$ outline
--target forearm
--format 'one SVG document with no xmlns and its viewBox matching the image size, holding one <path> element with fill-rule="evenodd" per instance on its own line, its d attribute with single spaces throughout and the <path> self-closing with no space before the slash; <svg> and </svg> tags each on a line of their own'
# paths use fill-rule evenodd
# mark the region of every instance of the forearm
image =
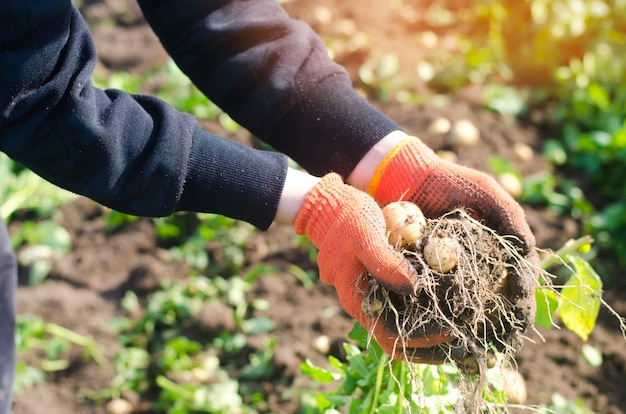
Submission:
<svg viewBox="0 0 626 414">
<path fill-rule="evenodd" d="M 179 113 L 163 102 L 149 96 L 134 96 L 115 90 L 103 91 L 94 87 L 90 80 L 95 64 L 95 50 L 85 23 L 69 1 L 47 0 L 10 2 L 1 5 L 0 16 L 12 16 L 19 24 L 5 24 L 0 57 L 0 71 L 3 75 L 0 91 L 0 150 L 53 183 L 74 192 L 85 195 L 113 208 L 139 215 L 164 215 L 173 211 L 182 192 L 192 140 L 197 131 L 197 124 L 191 116 Z"/>
<path fill-rule="evenodd" d="M 280 154 L 255 150 L 203 131 L 192 116 L 177 111 L 165 102 L 149 96 L 132 95 L 116 90 L 102 91 L 92 85 L 90 79 L 95 63 L 95 50 L 85 23 L 69 1 L 54 0 L 22 1 L 0 4 L 0 53 L 0 150 L 53 183 L 123 212 L 144 216 L 164 216 L 180 210 L 218 213 L 249 222 L 261 228 L 267 227 L 274 218 L 287 168 L 286 156 Z"/>
<path fill-rule="evenodd" d="M 144 14 L 166 49 L 182 69 L 206 95 L 242 125 L 278 150 L 288 155 L 311 173 L 321 175 L 333 171 L 347 177 L 365 154 L 383 137 L 399 127 L 392 121 L 357 94 L 345 69 L 331 60 L 321 39 L 303 22 L 290 19 L 275 0 L 264 0 L 208 2 L 201 0 L 140 0 Z"/>
<path fill-rule="evenodd" d="M 202 135 L 198 141 L 194 140 L 187 166 L 186 180 L 182 196 L 176 207 L 177 210 L 216 213 L 248 222 L 262 229 L 266 229 L 275 218 L 287 174 L 287 157 L 279 153 L 254 149 L 224 138 Z"/>
</svg>

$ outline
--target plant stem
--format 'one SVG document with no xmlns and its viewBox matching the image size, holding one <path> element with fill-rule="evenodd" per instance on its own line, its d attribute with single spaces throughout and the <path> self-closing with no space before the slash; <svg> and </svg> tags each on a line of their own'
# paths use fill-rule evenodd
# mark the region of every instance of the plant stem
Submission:
<svg viewBox="0 0 626 414">
<path fill-rule="evenodd" d="M 54 323 L 45 323 L 45 330 L 50 334 L 59 338 L 65 339 L 69 342 L 82 347 L 85 349 L 86 354 L 93 358 L 96 363 L 102 367 L 105 367 L 109 364 L 106 358 L 99 349 L 97 344 L 92 337 L 81 335 L 75 332 Z"/>
<path fill-rule="evenodd" d="M 373 399 L 372 400 L 372 404 L 370 408 L 370 414 L 374 414 L 378 405 L 378 400 L 380 392 L 382 385 L 382 381 L 384 370 L 387 365 L 388 356 L 383 353 L 380 360 L 377 372 L 376 380 Z"/>
<path fill-rule="evenodd" d="M 583 246 L 591 244 L 593 241 L 592 237 L 588 235 L 575 239 L 571 239 L 564 244 L 560 249 L 541 260 L 540 265 L 540 269 L 546 270 L 552 266 L 563 263 L 566 256 L 578 253 Z"/>
<path fill-rule="evenodd" d="M 399 384 L 399 393 L 396 405 L 397 405 L 396 410 L 397 414 L 402 412 L 402 405 L 406 398 L 404 394 L 405 392 L 406 368 L 406 362 L 400 361 L 399 363 L 400 367 L 400 371 L 399 375 L 396 379 Z"/>
</svg>

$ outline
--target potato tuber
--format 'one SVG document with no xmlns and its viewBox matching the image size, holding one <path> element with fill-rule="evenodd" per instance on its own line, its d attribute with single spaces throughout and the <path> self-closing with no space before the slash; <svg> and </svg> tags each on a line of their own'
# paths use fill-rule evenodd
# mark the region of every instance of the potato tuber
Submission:
<svg viewBox="0 0 626 414">
<path fill-rule="evenodd" d="M 392 246 L 401 247 L 405 247 L 421 239 L 426 220 L 420 208 L 412 202 L 406 201 L 398 201 L 389 204 L 383 208 L 383 213 L 389 235 L 389 241 Z"/>
</svg>

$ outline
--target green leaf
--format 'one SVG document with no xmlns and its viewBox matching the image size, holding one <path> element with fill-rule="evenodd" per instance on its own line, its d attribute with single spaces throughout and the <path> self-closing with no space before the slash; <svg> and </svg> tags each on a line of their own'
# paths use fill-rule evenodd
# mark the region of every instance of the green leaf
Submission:
<svg viewBox="0 0 626 414">
<path fill-rule="evenodd" d="M 333 403 L 329 398 L 327 395 L 320 393 L 315 398 L 317 406 L 319 410 L 319 412 L 328 413 L 339 413 L 339 412 L 333 409 L 332 410 Z"/>
<path fill-rule="evenodd" d="M 487 108 L 504 115 L 520 115 L 526 108 L 524 98 L 517 89 L 497 84 L 493 85 L 486 85 L 483 93 Z"/>
<path fill-rule="evenodd" d="M 328 360 L 331 366 L 338 370 L 343 372 L 344 371 L 346 370 L 346 366 L 337 358 L 331 355 L 329 355 L 328 358 Z"/>
<path fill-rule="evenodd" d="M 535 324 L 542 327 L 548 328 L 552 327 L 553 323 L 552 317 L 558 306 L 558 299 L 554 290 L 550 289 L 544 289 L 538 288 L 535 292 L 537 308 L 535 318 Z"/>
<path fill-rule="evenodd" d="M 568 256 L 566 260 L 572 264 L 575 273 L 565 285 L 561 292 L 560 315 L 566 327 L 578 335 L 584 340 L 587 340 L 589 335 L 593 329 L 600 309 L 601 304 L 602 282 L 600 278 L 588 262 L 578 257 L 572 256 Z"/>
<path fill-rule="evenodd" d="M 582 354 L 585 361 L 589 366 L 596 368 L 602 366 L 603 360 L 602 352 L 595 347 L 588 344 L 583 344 L 582 349 Z"/>
<path fill-rule="evenodd" d="M 364 349 L 367 347 L 368 335 L 368 331 L 360 324 L 355 322 L 351 331 L 349 332 L 348 337 L 353 340 L 357 342 L 358 346 Z"/>
<path fill-rule="evenodd" d="M 563 165 L 567 161 L 568 157 L 567 153 L 564 148 L 562 143 L 556 140 L 552 139 L 548 139 L 545 143 L 543 149 L 544 155 L 552 164 L 559 165 Z"/>
<path fill-rule="evenodd" d="M 44 281 L 49 274 L 52 267 L 51 261 L 43 259 L 38 259 L 32 262 L 28 274 L 28 284 L 31 286 L 39 285 Z"/>
<path fill-rule="evenodd" d="M 426 366 L 422 372 L 422 376 L 424 391 L 424 396 L 435 395 L 441 395 L 445 394 L 445 377 L 442 375 L 437 366 L 433 365 L 434 366 Z"/>
<path fill-rule="evenodd" d="M 276 324 L 274 320 L 266 317 L 254 317 L 243 321 L 241 326 L 242 330 L 245 334 L 252 335 L 260 333 L 270 332 L 275 328 Z"/>
<path fill-rule="evenodd" d="M 327 384 L 337 379 L 341 376 L 323 368 L 315 366 L 309 359 L 307 359 L 299 365 L 302 373 L 310 377 L 315 381 L 321 384 Z"/>
<path fill-rule="evenodd" d="M 287 271 L 298 279 L 307 290 L 314 287 L 317 279 L 314 272 L 305 270 L 298 266 L 294 264 L 287 264 Z"/>
<path fill-rule="evenodd" d="M 357 354 L 349 354 L 348 359 L 350 363 L 350 367 L 349 372 L 359 380 L 367 380 L 371 379 L 370 372 L 371 368 L 365 358 L 364 354 L 359 353 Z M 344 344 L 344 346 L 348 346 L 348 344 Z"/>
<path fill-rule="evenodd" d="M 46 381 L 46 374 L 41 370 L 32 366 L 27 365 L 18 360 L 16 372 L 16 377 L 13 386 L 13 390 L 15 394 L 19 394 L 23 390 L 27 388 L 33 387 L 35 385 Z"/>
<path fill-rule="evenodd" d="M 503 157 L 499 156 L 491 156 L 488 160 L 489 167 L 497 174 L 508 173 L 513 173 L 516 177 L 521 178 L 521 174 L 520 174 L 509 160 Z"/>
</svg>

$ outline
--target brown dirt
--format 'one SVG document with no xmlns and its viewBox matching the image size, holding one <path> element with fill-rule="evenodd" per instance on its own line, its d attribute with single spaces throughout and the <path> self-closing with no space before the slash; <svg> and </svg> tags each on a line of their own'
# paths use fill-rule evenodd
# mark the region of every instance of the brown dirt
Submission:
<svg viewBox="0 0 626 414">
<path fill-rule="evenodd" d="M 102 208 L 83 198 L 61 209 L 64 224 L 73 236 L 74 250 L 55 263 L 52 276 L 37 287 L 19 286 L 18 309 L 20 313 L 34 313 L 83 334 L 93 335 L 110 358 L 118 348 L 114 336 L 105 329 L 106 322 L 118 313 L 118 302 L 125 289 L 133 289 L 140 294 L 154 290 L 160 277 L 180 278 L 185 276 L 185 267 L 168 259 L 167 252 L 157 244 L 154 228 L 148 220 L 140 220 L 112 234 L 105 233 Z M 569 399 L 581 398 L 589 408 L 598 413 L 626 413 L 626 395 L 623 390 L 626 373 L 626 347 L 614 318 L 603 310 L 598 326 L 588 341 L 603 353 L 604 363 L 600 368 L 589 367 L 581 357 L 582 341 L 569 331 L 541 329 L 530 337 L 537 343 L 526 343 L 518 355 L 519 369 L 526 379 L 530 404 L 547 403 L 555 392 Z M 295 413 L 298 400 L 283 393 L 288 385 L 307 381 L 299 373 L 298 365 L 305 357 L 321 364 L 325 358 L 314 349 L 313 343 L 321 334 L 329 337 L 335 354 L 353 323 L 341 313 L 332 288 L 320 284 L 307 290 L 287 270 L 278 274 L 260 277 L 250 294 L 250 299 L 263 298 L 271 304 L 269 310 L 257 313 L 275 319 L 278 341 L 274 361 L 281 375 L 262 384 L 272 412 Z M 355 31 L 365 33 L 371 40 L 370 46 L 349 49 L 335 58 L 354 72 L 368 57 L 385 52 L 401 55 L 401 69 L 416 90 L 428 97 L 429 92 L 415 75 L 415 61 L 438 51 L 418 47 L 415 38 L 424 24 L 418 11 L 410 7 L 398 10 L 379 0 L 362 0 L 357 8 L 350 2 L 323 0 L 312 2 L 297 0 L 284 5 L 293 16 L 308 20 L 321 35 L 355 38 Z M 548 167 L 539 155 L 526 162 L 517 161 L 512 150 L 514 142 L 523 142 L 538 150 L 543 142 L 540 133 L 531 126 L 516 124 L 480 108 L 480 88 L 470 88 L 462 91 L 454 101 L 442 106 L 425 105 L 419 107 L 379 102 L 382 110 L 412 133 L 417 134 L 435 149 L 445 148 L 442 137 L 427 132 L 429 123 L 441 115 L 453 120 L 468 118 L 477 125 L 481 133 L 481 145 L 458 151 L 459 162 L 488 172 L 487 160 L 492 155 L 500 155 L 512 161 L 527 176 Z M 93 25 L 93 33 L 100 53 L 100 72 L 122 70 L 139 72 L 164 63 L 167 57 L 140 15 L 135 2 L 125 0 L 89 0 L 83 7 L 84 14 Z M 81 390 L 107 387 L 113 371 L 76 359 L 68 371 L 58 373 L 47 383 L 38 385 L 16 396 L 15 414 L 104 413 L 104 407 L 87 407 L 76 401 Z M 296 247 L 289 227 L 274 226 L 265 233 L 253 237 L 246 252 L 249 266 L 264 261 L 284 270 L 290 262 L 311 269 L 306 252 Z M 578 226 L 571 220 L 559 218 L 544 210 L 524 207 L 541 248 L 558 248 L 567 240 L 578 235 Z M 622 282 L 607 287 L 606 300 L 622 314 L 626 314 L 626 288 Z M 229 315 L 215 310 L 207 323 L 215 327 L 232 323 L 226 316 L 220 321 L 219 314 Z M 330 13 L 335 24 L 324 23 L 322 5 Z M 204 122 L 205 128 L 218 132 L 222 131 L 215 123 Z M 118 26 L 97 23 L 105 20 L 118 22 Z M 233 138 L 248 140 L 242 133 Z"/>
</svg>

